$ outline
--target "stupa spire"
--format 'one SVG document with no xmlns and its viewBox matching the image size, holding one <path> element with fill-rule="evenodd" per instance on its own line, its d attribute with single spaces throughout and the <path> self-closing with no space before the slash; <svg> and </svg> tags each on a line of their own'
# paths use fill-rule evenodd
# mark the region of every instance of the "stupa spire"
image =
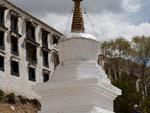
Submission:
<svg viewBox="0 0 150 113">
<path fill-rule="evenodd" d="M 73 14 L 72 27 L 71 32 L 76 33 L 76 32 L 79 33 L 83 33 L 85 29 L 84 26 L 84 22 L 82 13 L 81 4 L 81 2 L 84 0 L 73 0 L 74 2 L 74 10 Z"/>
</svg>

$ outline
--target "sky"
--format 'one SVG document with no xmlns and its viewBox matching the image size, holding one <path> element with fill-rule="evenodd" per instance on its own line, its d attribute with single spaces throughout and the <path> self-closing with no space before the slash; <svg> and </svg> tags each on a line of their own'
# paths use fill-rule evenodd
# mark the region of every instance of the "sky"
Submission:
<svg viewBox="0 0 150 113">
<path fill-rule="evenodd" d="M 140 35 L 150 36 L 150 12 L 149 14 L 150 8 L 150 0 L 83 0 L 82 7 L 83 5 L 85 28 L 87 33 L 90 33 L 96 36 L 98 40 L 106 40 L 115 39 L 121 37 L 123 37 L 129 40 L 130 40 L 135 36 L 142 36 Z M 73 3 L 72 0 L 8 0 L 10 1 L 19 7 L 25 10 L 30 13 L 34 16 L 45 22 L 59 31 L 66 35 L 70 33 L 70 29 L 72 16 Z"/>
</svg>

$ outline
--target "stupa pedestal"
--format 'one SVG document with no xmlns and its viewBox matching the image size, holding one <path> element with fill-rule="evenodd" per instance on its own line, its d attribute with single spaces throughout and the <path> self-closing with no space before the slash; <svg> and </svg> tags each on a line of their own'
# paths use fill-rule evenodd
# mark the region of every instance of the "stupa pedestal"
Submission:
<svg viewBox="0 0 150 113">
<path fill-rule="evenodd" d="M 97 63 L 97 59 L 99 48 L 99 43 L 95 39 L 93 36 L 81 33 L 71 33 L 66 39 L 61 41 L 58 46 L 59 52 L 60 61 L 60 65 L 57 67 L 49 81 L 47 83 L 36 86 L 36 90 L 42 98 L 41 97 L 42 110 L 38 113 L 113 113 L 113 101 L 117 96 L 121 94 L 121 91 L 117 88 L 113 86 L 102 68 Z"/>
</svg>

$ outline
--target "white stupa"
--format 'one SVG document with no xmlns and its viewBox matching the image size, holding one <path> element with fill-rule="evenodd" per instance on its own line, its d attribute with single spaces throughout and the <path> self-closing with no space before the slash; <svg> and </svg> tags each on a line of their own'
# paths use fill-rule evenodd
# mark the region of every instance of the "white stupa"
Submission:
<svg viewBox="0 0 150 113">
<path fill-rule="evenodd" d="M 113 113 L 113 101 L 117 96 L 121 94 L 121 91 L 112 85 L 110 81 L 102 68 L 97 63 L 97 59 L 99 48 L 99 43 L 94 36 L 87 34 L 84 33 L 84 27 L 81 8 L 80 5 L 82 0 L 73 0 L 75 3 L 74 13 L 73 20 L 72 29 L 72 33 L 63 40 L 59 42 L 58 48 L 59 50 L 60 65 L 57 67 L 53 74 L 51 78 L 47 83 L 39 85 L 37 85 L 36 91 L 38 92 L 41 97 L 42 109 L 39 113 Z"/>
</svg>

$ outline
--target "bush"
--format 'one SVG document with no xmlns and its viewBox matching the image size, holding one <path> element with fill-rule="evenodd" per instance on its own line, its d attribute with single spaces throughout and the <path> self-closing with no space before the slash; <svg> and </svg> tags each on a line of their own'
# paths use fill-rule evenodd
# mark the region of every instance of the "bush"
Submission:
<svg viewBox="0 0 150 113">
<path fill-rule="evenodd" d="M 26 104 L 28 101 L 29 100 L 25 98 L 20 95 L 19 97 L 18 95 L 18 98 L 21 104 Z"/>
<path fill-rule="evenodd" d="M 16 103 L 21 104 L 27 104 L 28 103 L 32 105 L 35 109 L 40 110 L 41 110 L 41 103 L 36 99 L 29 99 L 24 97 L 20 95 L 21 96 L 16 96 L 14 93 L 6 94 L 1 90 L 0 91 L 0 102 L 11 104 L 18 104 Z"/>
<path fill-rule="evenodd" d="M 0 100 L 1 102 L 4 96 L 4 93 L 1 89 L 0 92 Z"/>
<path fill-rule="evenodd" d="M 0 96 L 4 96 L 4 93 L 1 89 L 0 92 Z"/>
<path fill-rule="evenodd" d="M 150 97 L 146 97 L 142 106 L 144 112 L 146 113 L 150 113 Z"/>
<path fill-rule="evenodd" d="M 36 99 L 32 99 L 31 102 L 39 111 L 41 108 L 41 103 Z"/>
<path fill-rule="evenodd" d="M 113 83 L 114 85 L 122 90 L 122 95 L 118 96 L 114 101 L 114 109 L 116 113 L 131 113 L 132 110 L 134 105 L 136 104 L 140 105 L 140 101 L 142 100 L 142 96 L 137 92 L 133 81 L 132 80 L 128 75 L 128 74 L 123 72 L 122 74 L 121 72 L 121 76 L 119 80 L 113 81 Z"/>
<path fill-rule="evenodd" d="M 7 98 L 8 103 L 12 104 L 16 104 L 17 100 L 15 94 L 14 93 L 10 93 L 10 94 L 6 96 Z"/>
</svg>

